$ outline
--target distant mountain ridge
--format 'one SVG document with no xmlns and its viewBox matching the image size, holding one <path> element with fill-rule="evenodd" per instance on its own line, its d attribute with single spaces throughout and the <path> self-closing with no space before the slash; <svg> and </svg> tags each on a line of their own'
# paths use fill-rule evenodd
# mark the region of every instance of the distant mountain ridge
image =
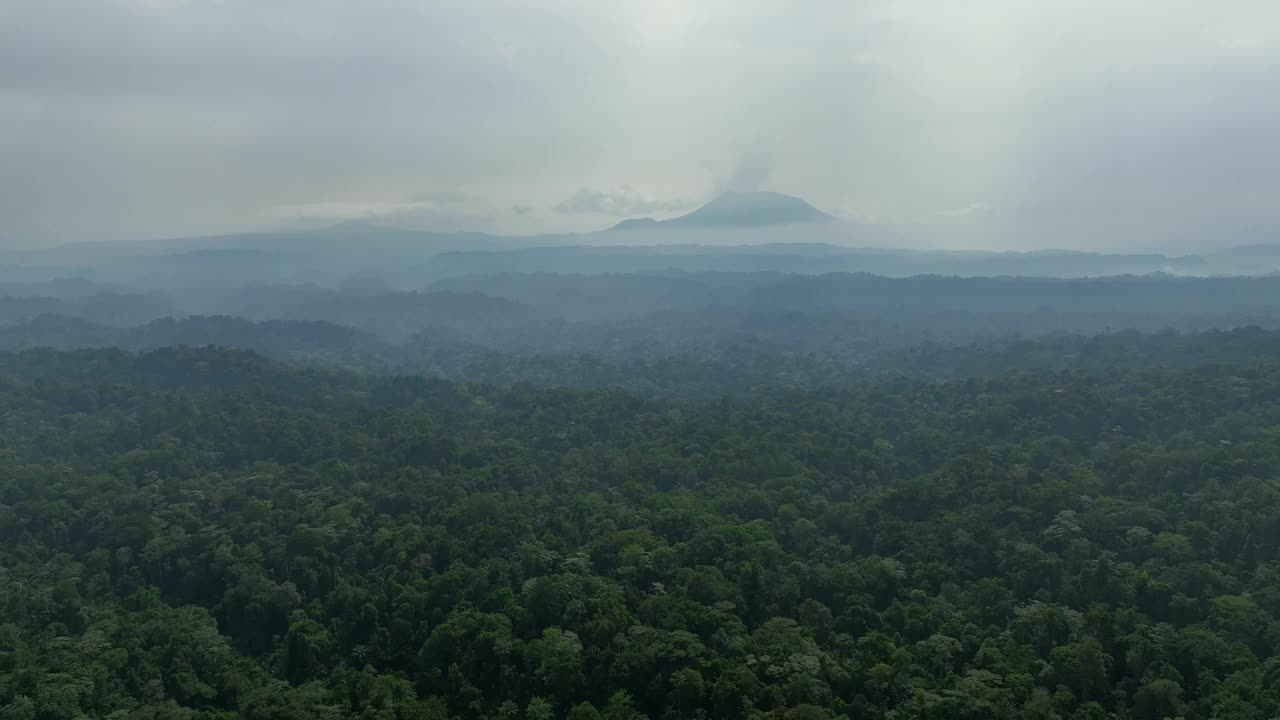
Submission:
<svg viewBox="0 0 1280 720">
<path fill-rule="evenodd" d="M 200 292 L 203 297 L 234 296 L 238 288 L 274 285 L 310 285 L 351 290 L 355 296 L 382 289 L 417 290 L 444 277 L 507 272 L 627 273 L 713 272 L 866 273 L 895 277 L 918 275 L 1066 277 L 1096 277 L 1125 274 L 1220 275 L 1260 275 L 1280 272 L 1280 244 L 1258 244 L 1205 250 L 1196 254 L 1032 250 L 1020 251 L 923 249 L 908 229 L 828 215 L 799 198 L 772 192 L 736 192 L 723 195 L 684 215 L 666 220 L 634 218 L 600 231 L 529 236 L 414 230 L 356 219 L 318 228 L 149 241 L 88 243 L 47 248 L 0 251 L 0 301 L 8 294 L 18 299 L 0 306 L 0 316 L 27 318 L 43 312 L 65 315 L 78 297 L 112 295 L 99 317 L 130 325 L 137 312 L 123 307 L 120 297 L 128 287 L 173 298 Z M 196 307 L 173 307 L 170 312 L 192 312 Z M 104 306 L 96 300 L 85 300 L 89 306 Z M 34 295 L 51 296 L 35 304 Z"/>
<path fill-rule="evenodd" d="M 796 224 L 834 222 L 836 218 L 815 208 L 803 199 L 774 192 L 727 192 L 685 215 L 661 221 L 649 217 L 625 220 L 614 226 L 611 230 L 626 230 L 680 228 L 752 228 Z"/>
</svg>

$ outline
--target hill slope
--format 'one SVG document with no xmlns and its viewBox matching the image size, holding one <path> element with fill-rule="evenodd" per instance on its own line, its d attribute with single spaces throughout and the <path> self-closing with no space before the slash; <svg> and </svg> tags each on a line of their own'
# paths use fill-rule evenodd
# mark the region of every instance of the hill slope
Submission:
<svg viewBox="0 0 1280 720">
<path fill-rule="evenodd" d="M 621 230 L 665 228 L 745 228 L 834 221 L 834 217 L 815 208 L 803 199 L 774 192 L 727 192 L 688 214 L 662 221 L 646 218 L 624 220 L 612 229 Z"/>
</svg>

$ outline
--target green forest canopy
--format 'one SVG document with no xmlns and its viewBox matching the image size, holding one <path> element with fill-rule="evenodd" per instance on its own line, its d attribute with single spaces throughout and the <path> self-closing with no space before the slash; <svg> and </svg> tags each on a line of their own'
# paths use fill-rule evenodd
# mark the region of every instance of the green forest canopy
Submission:
<svg viewBox="0 0 1280 720">
<path fill-rule="evenodd" d="M 642 399 L 622 391 L 491 387 L 294 370 L 237 351 L 183 349 L 136 354 L 98 350 L 3 358 L 0 375 L 0 718 L 750 718 L 1270 718 L 1280 714 L 1280 493 L 1280 369 L 1273 365 L 1095 371 L 1028 371 L 936 384 L 890 378 L 842 389 L 774 389 L 719 403 Z"/>
</svg>

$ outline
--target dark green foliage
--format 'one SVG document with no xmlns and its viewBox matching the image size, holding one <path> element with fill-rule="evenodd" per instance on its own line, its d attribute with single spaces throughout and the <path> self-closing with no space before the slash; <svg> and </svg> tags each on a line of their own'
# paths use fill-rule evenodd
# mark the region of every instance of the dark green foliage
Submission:
<svg viewBox="0 0 1280 720">
<path fill-rule="evenodd" d="M 42 352 L 3 357 L 0 375 L 0 718 L 529 718 L 861 718 L 1138 720 L 1276 717 L 1280 712 L 1280 491 L 1280 370 L 1273 366 L 1018 373 L 935 385 L 901 378 L 817 391 L 774 388 L 747 399 L 708 403 L 646 400 L 618 391 L 461 386 L 415 378 L 389 380 L 287 369 L 245 352 L 181 349 L 134 355 L 118 351 Z"/>
<path fill-rule="evenodd" d="M 621 388 L 640 396 L 707 400 L 754 395 L 766 388 L 811 388 L 869 382 L 890 375 L 930 380 L 950 380 L 1030 369 L 1073 370 L 1157 367 L 1190 368 L 1210 364 L 1249 366 L 1273 362 L 1280 354 L 1280 331 L 1255 326 L 1197 331 L 1144 333 L 1133 330 L 1080 335 L 1058 333 L 1051 321 L 1024 336 L 944 313 L 921 317 L 879 317 L 823 311 L 721 310 L 661 313 L 601 324 L 548 322 L 517 328 L 499 327 L 465 332 L 435 325 L 400 343 L 386 342 L 373 334 L 325 322 L 274 320 L 254 322 L 236 316 L 163 318 L 132 329 L 110 328 L 68 317 L 43 315 L 24 323 L 0 327 L 0 349 L 23 350 L 15 356 L 0 356 L 0 369 L 33 377 L 46 372 L 45 357 L 64 366 L 59 372 L 79 372 L 87 380 L 111 380 L 73 354 L 55 355 L 47 350 L 103 347 L 164 351 L 180 357 L 184 347 L 214 346 L 246 350 L 295 365 L 318 368 L 347 368 L 380 376 L 421 375 L 503 386 L 525 383 L 546 387 Z M 157 373 L 156 382 L 174 382 L 170 375 Z M 246 352 L 244 362 L 262 362 Z"/>
</svg>

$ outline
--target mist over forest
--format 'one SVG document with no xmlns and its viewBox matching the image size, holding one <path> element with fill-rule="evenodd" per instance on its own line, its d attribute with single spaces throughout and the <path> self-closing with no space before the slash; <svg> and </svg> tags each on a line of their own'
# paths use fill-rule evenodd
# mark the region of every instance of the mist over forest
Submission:
<svg viewBox="0 0 1280 720">
<path fill-rule="evenodd" d="M 1264 718 L 1280 711 L 1279 546 L 1280 244 L 1175 255 L 1064 251 L 980 252 L 909 250 L 855 244 L 869 234 L 785 195 L 739 193 L 683 219 L 635 221 L 587 235 L 518 236 L 419 232 L 359 221 L 307 231 L 52 247 L 6 253 L 0 285 L 0 397 L 4 410 L 0 490 L 0 700 L 7 717 L 288 718 L 968 718 Z"/>
<path fill-rule="evenodd" d="M 1280 47 L 1280 5 L 1263 0 L 1030 3 L 1019 0 L 734 0 L 567 2 L 8 0 L 0 3 L 0 720 L 1273 720 L 1280 717 Z"/>
<path fill-rule="evenodd" d="M 1256 363 L 1280 319 L 1280 245 L 1241 247 L 1186 255 L 1130 254 L 1048 250 L 1011 252 L 905 250 L 849 244 L 870 237 L 864 227 L 834 219 L 800 199 L 776 193 L 738 192 L 667 221 L 630 222 L 584 235 L 520 236 L 418 232 L 356 220 L 309 231 L 67 246 L 7 253 L 0 289 L 0 349 L 120 347 L 133 350 L 210 345 L 247 349 L 288 363 L 382 374 L 425 374 L 457 381 L 554 386 L 626 387 L 642 393 L 730 393 L 756 385 L 868 381 L 887 371 L 936 380 L 961 375 L 950 364 L 982 347 L 1005 354 L 992 370 L 1018 366 L 1010 348 L 1024 348 L 1027 367 L 1180 362 L 1178 352 L 1163 358 L 1152 348 L 1174 340 L 1203 348 L 1195 358 L 1215 357 Z M 679 367 L 707 363 L 750 374 L 749 384 L 679 382 Z M 1054 353 L 1033 348 L 1111 348 L 1106 359 L 1078 351 Z M 1263 344 L 1249 349 L 1221 341 L 1242 333 Z M 661 372 L 661 388 L 648 375 Z"/>
</svg>

